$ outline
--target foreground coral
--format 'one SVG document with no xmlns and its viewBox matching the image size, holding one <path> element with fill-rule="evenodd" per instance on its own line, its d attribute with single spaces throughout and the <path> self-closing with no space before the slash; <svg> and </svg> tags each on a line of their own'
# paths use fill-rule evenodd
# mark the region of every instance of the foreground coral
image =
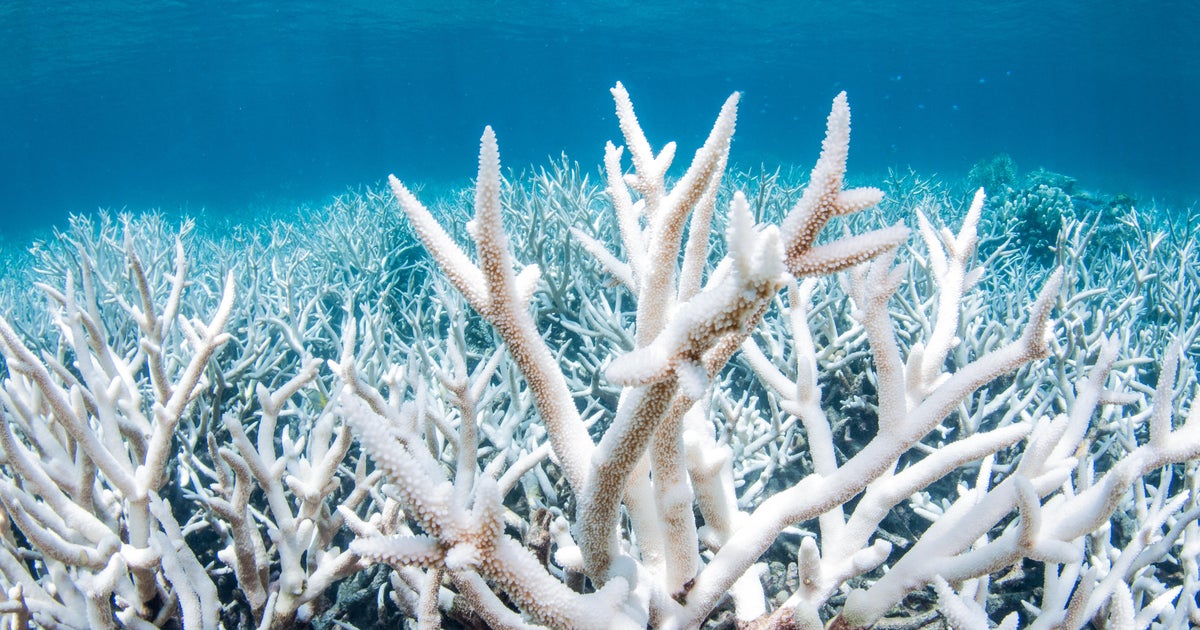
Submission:
<svg viewBox="0 0 1200 630">
<path fill-rule="evenodd" d="M 355 576 L 374 576 L 366 596 L 433 628 L 448 616 L 465 625 L 696 628 L 728 610 L 750 627 L 869 628 L 913 593 L 931 589 L 937 612 L 955 628 L 1080 627 L 1093 620 L 1114 627 L 1184 627 L 1197 616 L 1195 462 L 1200 452 L 1200 411 L 1193 400 L 1185 420 L 1177 400 L 1190 381 L 1178 371 L 1196 334 L 1186 314 L 1196 299 L 1195 279 L 1181 275 L 1167 306 L 1184 338 L 1168 344 L 1119 326 L 1143 298 L 1115 304 L 1111 313 L 1083 311 L 1096 294 L 1081 252 L 1089 233 L 1077 222 L 1058 243 L 1059 268 L 1025 291 L 980 291 L 987 265 L 976 262 L 984 191 L 977 192 L 956 234 L 915 210 L 924 253 L 913 256 L 904 226 L 848 231 L 854 215 L 881 202 L 878 188 L 843 189 L 851 120 L 845 94 L 835 97 L 819 159 L 802 194 L 779 216 L 723 187 L 739 97 L 732 95 L 682 177 L 668 181 L 676 145 L 653 152 L 621 84 L 612 89 L 626 148 L 606 147 L 609 218 L 590 216 L 595 200 L 543 173 L 543 190 L 528 196 L 503 181 L 495 133 L 483 132 L 468 243 L 394 177 L 394 196 L 448 288 L 367 233 L 334 230 L 328 241 L 341 249 L 328 259 L 296 253 L 285 233 L 227 273 L 223 286 L 191 290 L 181 234 L 173 269 L 144 264 L 131 228 L 120 245 L 81 239 L 64 287 L 43 287 L 57 306 L 58 347 L 0 318 L 4 367 L 1 502 L 8 520 L 0 563 L 10 626 L 147 627 L 178 619 L 185 628 L 285 627 L 319 612 L 349 614 Z M 1034 563 L 1042 567 L 1041 595 L 1016 611 L 989 602 L 993 577 Z M 763 563 L 790 547 L 792 586 Z M 1141 386 L 1132 369 L 1150 359 L 1160 366 L 1154 387 Z M 933 522 L 894 526 L 901 511 Z M 1175 577 L 1160 581 L 1160 563 L 1179 567 Z M 1157 357 L 1127 356 L 1148 342 Z M 184 315 L 207 310 L 207 323 Z"/>
</svg>

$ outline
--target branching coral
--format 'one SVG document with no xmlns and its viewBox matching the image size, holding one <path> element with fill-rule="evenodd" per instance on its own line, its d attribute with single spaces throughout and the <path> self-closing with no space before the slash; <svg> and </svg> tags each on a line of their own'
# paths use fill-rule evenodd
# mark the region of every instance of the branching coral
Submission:
<svg viewBox="0 0 1200 630">
<path fill-rule="evenodd" d="M 400 612 L 429 629 L 449 618 L 472 627 L 699 627 L 731 613 L 749 627 L 869 627 L 920 591 L 954 627 L 1083 627 L 1088 623 L 1184 627 L 1200 620 L 1196 484 L 1200 425 L 1192 372 L 1200 291 L 1193 267 L 1168 261 L 1196 258 L 1191 247 L 1129 220 L 1127 256 L 1089 263 L 1085 251 L 1097 227 L 1065 217 L 1052 272 L 1021 266 L 1020 252 L 1000 245 L 978 260 L 986 197 L 976 193 L 957 229 L 941 226 L 932 205 L 914 209 L 920 242 L 908 243 L 908 229 L 863 214 L 882 199 L 877 188 L 843 189 L 851 121 L 845 94 L 835 97 L 819 159 L 803 192 L 765 177 L 751 200 L 725 180 L 739 95 L 727 99 L 708 138 L 678 179 L 668 177 L 677 147 L 654 152 L 620 83 L 612 91 L 626 148 L 606 148 L 607 195 L 567 165 L 512 183 L 501 172 L 496 134 L 484 130 L 468 235 L 393 177 L 392 200 L 372 193 L 345 196 L 311 231 L 276 223 L 261 237 L 241 232 L 222 243 L 193 242 L 200 268 L 189 268 L 190 225 L 170 236 L 156 219 L 76 228 L 61 239 L 70 255 L 42 255 L 41 289 L 50 299 L 53 328 L 23 312 L 0 318 L 0 426 L 1 603 L 10 625 L 69 627 L 284 627 L 298 623 L 370 624 Z M 366 607 L 325 597 L 357 573 L 376 591 Z M 1039 564 L 1040 585 L 998 574 Z M 790 565 L 793 582 L 765 570 Z M 1019 607 L 988 598 L 1000 592 L 1018 599 Z"/>
</svg>

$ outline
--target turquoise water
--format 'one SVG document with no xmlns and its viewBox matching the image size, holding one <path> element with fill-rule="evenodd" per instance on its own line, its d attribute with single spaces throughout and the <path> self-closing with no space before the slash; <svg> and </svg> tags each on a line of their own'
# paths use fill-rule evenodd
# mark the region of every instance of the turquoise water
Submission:
<svg viewBox="0 0 1200 630">
<path fill-rule="evenodd" d="M 1169 203 L 1183 213 L 1200 198 L 1200 43 L 1200 2 L 865 2 L 359 2 L 0 2 L 0 218 L 8 235 L 62 223 L 67 214 L 106 208 L 207 210 L 224 216 L 318 202 L 351 186 L 376 183 L 393 171 L 409 182 L 465 182 L 473 173 L 477 139 L 484 124 L 496 127 L 505 164 L 518 169 L 565 153 L 585 164 L 600 164 L 604 140 L 619 140 L 607 89 L 618 79 L 628 86 L 652 141 L 678 140 L 685 156 L 699 143 L 728 92 L 744 92 L 733 156 L 739 164 L 812 164 L 832 96 L 847 89 L 855 118 L 850 171 L 861 176 L 907 167 L 949 178 L 963 177 L 973 163 L 1003 151 L 1024 170 L 1041 167 L 1075 176 L 1083 187 Z"/>
</svg>

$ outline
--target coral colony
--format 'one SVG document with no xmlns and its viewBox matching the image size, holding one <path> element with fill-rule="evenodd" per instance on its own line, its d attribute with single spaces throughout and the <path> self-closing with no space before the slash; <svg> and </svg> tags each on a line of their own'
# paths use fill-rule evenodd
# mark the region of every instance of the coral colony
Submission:
<svg viewBox="0 0 1200 630">
<path fill-rule="evenodd" d="M 0 321 L 0 534 L 0 612 L 9 628 L 255 628 L 316 627 L 785 628 L 1184 628 L 1200 622 L 1196 485 L 1200 430 L 1194 371 L 1198 286 L 1192 233 L 1149 230 L 1144 214 L 1053 217 L 1057 238 L 1024 250 L 1012 224 L 990 218 L 982 188 L 968 205 L 925 181 L 895 177 L 881 189 L 844 187 L 851 117 L 845 94 L 835 97 L 819 159 L 805 187 L 784 185 L 778 173 L 726 181 L 739 95 L 730 96 L 685 173 L 669 178 L 675 143 L 653 152 L 623 86 L 612 88 L 625 147 L 606 146 L 604 189 L 568 163 L 506 179 L 492 128 L 483 131 L 471 219 L 462 221 L 462 198 L 427 208 L 419 193 L 392 177 L 391 195 L 347 194 L 307 229 L 281 223 L 204 240 L 189 222 L 174 230 L 159 216 L 75 219 L 69 230 L 34 248 L 30 272 L 47 304 L 9 287 Z M 1004 206 L 1029 216 L 1066 201 L 1033 190 Z M 1112 228 L 1126 241 L 1089 260 L 1090 238 Z"/>
</svg>

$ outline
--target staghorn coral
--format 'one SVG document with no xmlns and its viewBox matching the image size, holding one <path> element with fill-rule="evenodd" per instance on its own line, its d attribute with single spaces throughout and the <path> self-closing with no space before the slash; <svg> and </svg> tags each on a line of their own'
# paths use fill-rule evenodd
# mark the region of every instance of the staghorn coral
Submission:
<svg viewBox="0 0 1200 630">
<path fill-rule="evenodd" d="M 391 200 L 374 192 L 343 197 L 308 230 L 283 224 L 207 242 L 186 225 L 177 238 L 155 220 L 78 226 L 59 240 L 71 256 L 41 255 L 42 284 L 57 317 L 3 316 L 3 506 L 7 521 L 0 556 L 7 622 L 60 627 L 140 626 L 177 620 L 185 627 L 287 627 L 328 608 L 366 624 L 401 611 L 418 625 L 695 627 L 728 615 L 761 627 L 867 626 L 928 585 L 938 614 L 960 627 L 1157 623 L 1182 628 L 1197 615 L 1195 456 L 1200 447 L 1194 376 L 1197 283 L 1188 242 L 1132 221 L 1129 257 L 1088 260 L 1093 225 L 1067 219 L 1056 245 L 1060 270 L 1042 275 L 1023 265 L 1020 250 L 1002 246 L 976 260 L 987 208 L 977 194 L 956 231 L 942 226 L 932 205 L 917 214 L 918 243 L 879 216 L 861 216 L 880 195 L 875 189 L 842 190 L 850 122 L 844 95 L 834 100 L 822 153 L 807 188 L 773 187 L 750 200 L 729 189 L 724 176 L 738 98 L 727 101 L 708 140 L 680 180 L 666 180 L 675 145 L 655 154 L 638 126 L 628 94 L 618 84 L 613 94 L 634 171 L 627 174 L 615 145 L 606 152 L 607 191 L 615 217 L 597 221 L 599 188 L 567 165 L 506 182 L 492 130 L 485 131 L 468 243 L 395 180 L 391 188 L 434 264 L 421 259 Z M 357 606 L 323 599 L 358 572 L 378 595 Z M 997 577 L 1013 566 L 1040 566 L 1040 587 Z M 763 574 L 767 562 L 793 566 L 791 582 Z M 34 452 L 55 458 L 42 476 L 28 461 Z M 97 539 L 107 557 L 73 553 Z M 858 236 L 822 240 L 821 234 L 847 227 Z M 132 486 L 121 476 L 125 460 L 137 465 Z M 174 314 L 212 313 L 204 323 Z M 25 303 L 6 293 L 6 311 Z"/>
</svg>

